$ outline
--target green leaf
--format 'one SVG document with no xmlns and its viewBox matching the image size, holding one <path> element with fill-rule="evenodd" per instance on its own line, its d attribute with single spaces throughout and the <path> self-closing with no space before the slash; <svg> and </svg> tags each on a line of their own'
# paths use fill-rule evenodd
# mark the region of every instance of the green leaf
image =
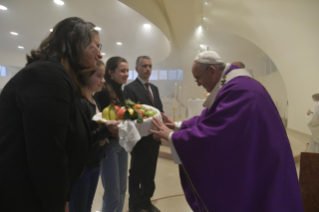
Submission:
<svg viewBox="0 0 319 212">
<path fill-rule="evenodd" d="M 128 98 L 125 102 L 125 105 L 132 108 L 134 107 L 135 103 L 129 99 Z"/>
<path fill-rule="evenodd" d="M 123 119 L 126 120 L 130 119 L 131 116 L 129 112 L 127 111 L 129 110 L 126 110 L 123 116 Z"/>
<path fill-rule="evenodd" d="M 136 110 L 135 112 L 137 115 L 137 123 L 142 123 L 143 122 L 143 118 L 140 113 L 139 114 Z"/>
</svg>

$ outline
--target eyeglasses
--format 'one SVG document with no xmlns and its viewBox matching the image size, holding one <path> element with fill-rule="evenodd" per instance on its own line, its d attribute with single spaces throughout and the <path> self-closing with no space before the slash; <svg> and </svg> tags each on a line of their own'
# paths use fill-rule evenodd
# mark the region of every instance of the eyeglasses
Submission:
<svg viewBox="0 0 319 212">
<path fill-rule="evenodd" d="M 210 66 L 207 66 L 200 76 L 198 77 L 194 77 L 196 78 L 195 82 L 198 83 L 198 81 L 202 78 L 203 74 L 207 71 Z"/>
<path fill-rule="evenodd" d="M 97 46 L 100 52 L 101 52 L 102 46 L 102 44 L 97 44 Z"/>
</svg>

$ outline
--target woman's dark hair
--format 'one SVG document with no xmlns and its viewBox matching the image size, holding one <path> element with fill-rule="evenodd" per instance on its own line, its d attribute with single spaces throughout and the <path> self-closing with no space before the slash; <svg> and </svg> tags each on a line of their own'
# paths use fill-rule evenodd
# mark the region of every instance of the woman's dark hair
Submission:
<svg viewBox="0 0 319 212">
<path fill-rule="evenodd" d="M 104 77 L 106 82 L 105 86 L 108 91 L 109 91 L 110 97 L 110 101 L 116 104 L 121 104 L 121 102 L 117 96 L 112 86 L 111 82 L 112 78 L 110 74 L 109 75 L 109 70 L 114 71 L 115 71 L 119 64 L 119 63 L 123 62 L 127 63 L 127 62 L 124 58 L 117 56 L 113 57 L 111 57 L 106 63 L 106 68 L 105 77 Z"/>
<path fill-rule="evenodd" d="M 76 78 L 76 76 L 81 70 L 85 69 L 84 65 L 82 64 L 84 53 L 86 49 L 90 44 L 93 38 L 94 34 L 98 35 L 98 31 L 94 30 L 95 24 L 88 22 L 86 22 L 80 18 L 76 17 L 72 17 L 64 19 L 60 22 L 54 27 L 52 32 L 43 40 L 37 50 L 32 50 L 30 55 L 27 55 L 27 65 L 35 61 L 47 59 L 53 57 L 57 57 L 60 59 L 66 59 L 68 62 L 71 69 L 70 73 L 71 73 L 77 89 L 82 96 L 82 93 Z"/>
<path fill-rule="evenodd" d="M 77 79 L 79 83 L 81 86 L 82 87 L 87 86 L 89 82 L 89 78 L 97 71 L 95 70 L 93 71 L 88 71 L 82 72 L 77 74 Z M 102 60 L 98 60 L 97 65 L 98 68 L 103 65 L 104 66 L 105 66 L 104 62 Z"/>
</svg>

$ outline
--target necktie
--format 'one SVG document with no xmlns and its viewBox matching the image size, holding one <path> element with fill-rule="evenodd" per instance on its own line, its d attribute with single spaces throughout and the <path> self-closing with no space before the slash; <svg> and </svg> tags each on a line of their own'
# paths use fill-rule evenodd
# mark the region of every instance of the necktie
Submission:
<svg viewBox="0 0 319 212">
<path fill-rule="evenodd" d="M 152 102 L 153 106 L 155 106 L 154 100 L 151 92 L 150 91 L 149 87 L 149 83 L 146 83 L 144 84 L 148 92 L 150 98 Z"/>
</svg>

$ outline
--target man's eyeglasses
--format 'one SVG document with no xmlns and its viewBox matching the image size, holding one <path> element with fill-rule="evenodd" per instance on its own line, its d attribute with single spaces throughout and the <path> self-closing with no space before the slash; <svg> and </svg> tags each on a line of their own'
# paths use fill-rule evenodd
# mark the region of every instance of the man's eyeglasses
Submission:
<svg viewBox="0 0 319 212">
<path fill-rule="evenodd" d="M 200 76 L 198 78 L 197 76 L 195 82 L 198 83 L 198 81 L 202 78 L 203 74 L 207 71 L 210 66 L 211 65 L 207 66 Z"/>
</svg>

